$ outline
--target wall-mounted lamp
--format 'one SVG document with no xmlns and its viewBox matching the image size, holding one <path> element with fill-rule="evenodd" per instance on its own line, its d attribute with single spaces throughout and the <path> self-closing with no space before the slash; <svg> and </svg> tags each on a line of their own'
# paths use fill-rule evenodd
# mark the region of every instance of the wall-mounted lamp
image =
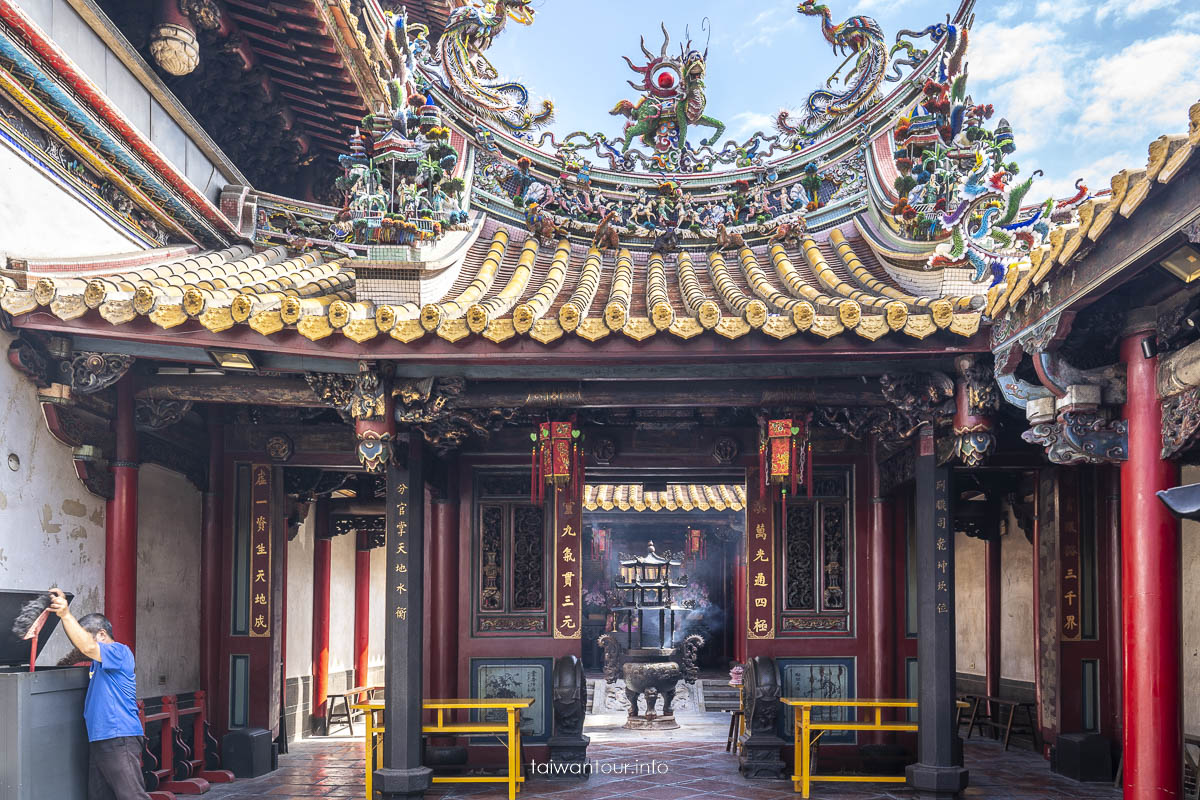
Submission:
<svg viewBox="0 0 1200 800">
<path fill-rule="evenodd" d="M 222 369 L 241 370 L 256 370 L 258 367 L 252 355 L 248 351 L 215 349 L 208 349 L 207 353 L 214 363 Z"/>
</svg>

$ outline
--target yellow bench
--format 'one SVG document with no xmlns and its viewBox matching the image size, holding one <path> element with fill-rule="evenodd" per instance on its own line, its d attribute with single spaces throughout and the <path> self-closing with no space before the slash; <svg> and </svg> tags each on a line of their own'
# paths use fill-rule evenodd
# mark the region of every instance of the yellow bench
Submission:
<svg viewBox="0 0 1200 800">
<path fill-rule="evenodd" d="M 811 785 L 813 781 L 832 782 L 879 782 L 902 783 L 908 779 L 902 776 L 812 775 L 810 761 L 812 740 L 811 733 L 817 731 L 817 740 L 827 731 L 868 731 L 913 732 L 918 731 L 918 724 L 910 722 L 884 722 L 882 718 L 883 708 L 915 709 L 919 706 L 916 700 L 886 699 L 831 699 L 785 698 L 781 702 L 794 708 L 794 739 L 795 743 L 794 766 L 798 773 L 792 776 L 795 791 L 801 792 L 803 798 L 809 798 Z M 814 707 L 830 708 L 845 707 L 874 709 L 874 720 L 867 722 L 812 721 L 812 711 Z M 959 701 L 957 707 L 965 707 L 966 703 Z"/>
<path fill-rule="evenodd" d="M 436 711 L 436 722 L 422 726 L 422 733 L 449 736 L 465 736 L 485 734 L 504 735 L 507 754 L 507 770 L 505 775 L 488 776 L 433 777 L 433 783 L 472 783 L 497 782 L 508 784 L 509 800 L 514 800 L 524 780 L 521 752 L 520 710 L 533 705 L 533 698 L 466 699 L 427 700 L 423 704 L 423 709 Z M 377 723 L 376 714 L 382 712 L 385 706 L 380 703 L 354 704 L 354 709 L 363 711 L 366 725 L 365 742 L 365 780 L 366 800 L 373 800 L 373 770 L 383 767 L 382 739 L 385 727 Z M 472 722 L 447 722 L 444 712 L 455 710 L 481 711 L 501 709 L 506 711 L 506 721 L 502 723 Z"/>
</svg>

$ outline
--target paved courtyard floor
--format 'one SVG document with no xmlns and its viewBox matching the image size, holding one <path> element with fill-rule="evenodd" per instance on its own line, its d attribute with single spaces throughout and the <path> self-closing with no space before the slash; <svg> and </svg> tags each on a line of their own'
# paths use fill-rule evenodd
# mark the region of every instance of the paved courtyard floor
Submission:
<svg viewBox="0 0 1200 800">
<path fill-rule="evenodd" d="M 724 751 L 728 715 L 704 714 L 686 721 L 679 731 L 656 733 L 654 741 L 634 740 L 612 720 L 590 718 L 585 732 L 593 737 L 587 755 L 595 764 L 664 763 L 668 771 L 660 774 L 594 774 L 585 781 L 558 781 L 529 777 L 518 800 L 602 800 L 606 798 L 657 800 L 777 800 L 798 797 L 789 781 L 748 781 L 738 774 L 736 757 Z M 363 746 L 360 740 L 345 735 L 292 742 L 289 753 L 280 757 L 280 768 L 267 776 L 212 788 L 205 796 L 211 800 L 245 800 L 259 798 L 364 797 Z M 971 774 L 970 786 L 962 796 L 971 800 L 1063 800 L 1070 798 L 1117 800 L 1121 792 L 1107 784 L 1080 784 L 1052 773 L 1046 761 L 1028 750 L 1012 749 L 1006 753 L 999 743 L 975 738 L 965 742 L 965 763 Z M 814 784 L 813 800 L 863 800 L 916 799 L 915 792 L 894 784 Z M 425 795 L 431 798 L 469 798 L 480 800 L 507 798 L 506 787 L 485 785 L 439 785 Z"/>
</svg>

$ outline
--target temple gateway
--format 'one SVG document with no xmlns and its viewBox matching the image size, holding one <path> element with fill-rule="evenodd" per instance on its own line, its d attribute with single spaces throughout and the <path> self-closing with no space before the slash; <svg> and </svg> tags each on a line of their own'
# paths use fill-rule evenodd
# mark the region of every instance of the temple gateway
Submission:
<svg viewBox="0 0 1200 800">
<path fill-rule="evenodd" d="M 1018 164 L 1020 132 L 970 86 L 967 57 L 975 0 L 897 33 L 839 3 L 793 9 L 846 62 L 830 80 L 813 73 L 793 110 L 742 142 L 725 135 L 733 112 L 705 93 L 710 22 L 628 31 L 626 64 L 613 65 L 610 129 L 552 134 L 553 104 L 488 61 L 496 37 L 538 32 L 531 0 L 0 0 L 0 286 L 3 423 L 0 486 L 0 717 L 7 719 L 0 796 L 87 798 L 87 738 L 81 714 L 90 676 L 53 616 L 29 626 L 28 605 L 61 586 L 76 617 L 101 612 L 135 655 L 144 784 L 153 798 L 340 795 L 376 798 L 593 792 L 579 797 L 862 796 L 865 789 L 906 797 L 1195 797 L 1200 729 L 1200 633 L 1194 613 L 1200 558 L 1196 436 L 1200 418 L 1200 102 L 1110 179 L 1055 198 Z"/>
</svg>

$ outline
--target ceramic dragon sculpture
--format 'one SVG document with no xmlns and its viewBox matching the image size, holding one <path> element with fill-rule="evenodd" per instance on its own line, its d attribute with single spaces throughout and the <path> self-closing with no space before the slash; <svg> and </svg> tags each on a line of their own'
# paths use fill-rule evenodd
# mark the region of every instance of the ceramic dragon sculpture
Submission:
<svg viewBox="0 0 1200 800">
<path fill-rule="evenodd" d="M 530 0 L 473 0 L 452 12 L 438 44 L 439 57 L 444 78 L 458 99 L 482 115 L 495 120 L 513 132 L 524 132 L 548 123 L 553 118 L 553 104 L 545 99 L 536 113 L 529 108 L 529 92 L 523 84 L 511 81 L 499 81 L 499 74 L 484 54 L 509 19 L 524 25 L 532 24 L 534 13 Z"/>
<path fill-rule="evenodd" d="M 797 9 L 801 15 L 822 17 L 822 33 L 838 55 L 846 55 L 845 59 L 828 79 L 825 88 L 812 92 L 805 101 L 806 124 L 794 124 L 786 111 L 780 112 L 775 123 L 780 131 L 792 137 L 797 148 L 813 142 L 843 119 L 860 111 L 871 101 L 884 78 L 889 56 L 882 30 L 874 19 L 861 15 L 852 16 L 835 26 L 828 6 L 815 4 L 815 0 L 802 0 Z M 844 79 L 845 90 L 839 92 L 831 89 L 842 69 L 853 58 L 854 65 Z M 823 118 L 824 120 L 809 129 L 808 124 Z"/>
<path fill-rule="evenodd" d="M 668 56 L 669 36 L 664 25 L 662 29 L 664 38 L 660 53 L 656 56 L 647 49 L 643 37 L 640 47 L 647 61 L 640 66 L 624 56 L 630 68 L 642 76 L 641 82 L 627 81 L 633 88 L 644 93 L 637 103 L 622 99 L 609 113 L 628 117 L 623 136 L 622 153 L 628 151 L 635 136 L 655 153 L 652 163 L 659 169 L 674 170 L 679 167 L 681 155 L 687 144 L 688 126 L 705 126 L 713 129 L 713 134 L 700 142 L 702 147 L 716 142 L 726 129 L 719 119 L 705 115 L 704 77 L 706 68 L 707 48 L 702 52 L 691 47 L 691 39 L 681 48 L 679 57 Z"/>
</svg>

